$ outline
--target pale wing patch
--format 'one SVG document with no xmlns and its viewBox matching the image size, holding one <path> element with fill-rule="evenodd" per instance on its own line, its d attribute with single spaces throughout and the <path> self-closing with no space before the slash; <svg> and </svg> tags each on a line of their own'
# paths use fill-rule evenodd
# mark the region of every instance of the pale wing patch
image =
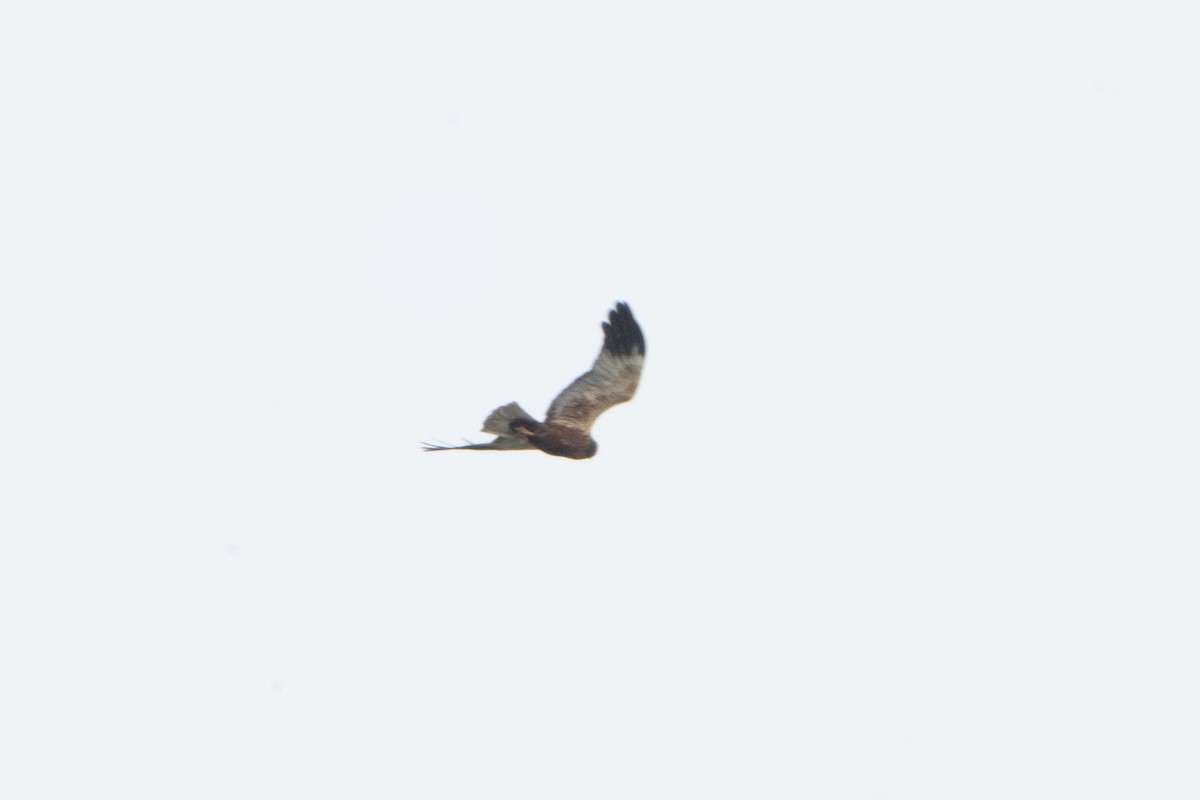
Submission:
<svg viewBox="0 0 1200 800">
<path fill-rule="evenodd" d="M 576 379 L 553 402 L 548 410 L 546 422 L 562 424 L 585 431 L 589 431 L 597 417 L 607 409 L 632 399 L 637 389 L 644 360 L 641 354 L 616 356 L 604 349 L 597 359 L 592 370 Z"/>
</svg>

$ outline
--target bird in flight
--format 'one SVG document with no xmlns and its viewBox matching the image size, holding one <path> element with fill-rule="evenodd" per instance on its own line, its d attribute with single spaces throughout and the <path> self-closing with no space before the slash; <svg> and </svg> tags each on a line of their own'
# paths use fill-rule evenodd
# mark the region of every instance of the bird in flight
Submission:
<svg viewBox="0 0 1200 800">
<path fill-rule="evenodd" d="M 466 449 L 471 450 L 522 450 L 537 449 L 552 455 L 575 459 L 589 459 L 597 453 L 597 444 L 590 434 L 592 426 L 599 415 L 608 409 L 633 398 L 641 375 L 646 349 L 643 333 L 627 304 L 618 302 L 602 326 L 604 334 L 603 346 L 591 370 L 579 377 L 557 396 L 548 410 L 545 422 L 538 422 L 515 402 L 497 408 L 485 420 L 482 430 L 498 437 L 490 442 L 457 446 L 436 446 L 423 443 L 426 451 Z"/>
</svg>

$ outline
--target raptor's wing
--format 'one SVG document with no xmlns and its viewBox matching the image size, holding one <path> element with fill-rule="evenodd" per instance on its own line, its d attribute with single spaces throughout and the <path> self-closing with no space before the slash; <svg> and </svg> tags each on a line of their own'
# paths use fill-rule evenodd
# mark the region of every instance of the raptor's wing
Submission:
<svg viewBox="0 0 1200 800">
<path fill-rule="evenodd" d="M 645 358 L 646 348 L 643 333 L 627 304 L 619 302 L 610 313 L 608 322 L 602 323 L 604 338 L 603 346 L 591 370 L 575 380 L 554 399 L 547 413 L 546 424 L 555 423 L 589 432 L 596 418 L 609 408 L 632 399 L 638 385 Z"/>
<path fill-rule="evenodd" d="M 484 450 L 522 450 L 535 449 L 533 445 L 524 439 L 512 436 L 499 436 L 490 442 L 482 443 L 469 443 L 460 446 L 428 444 L 423 442 L 422 446 L 425 451 L 435 451 L 461 449 Z"/>
</svg>

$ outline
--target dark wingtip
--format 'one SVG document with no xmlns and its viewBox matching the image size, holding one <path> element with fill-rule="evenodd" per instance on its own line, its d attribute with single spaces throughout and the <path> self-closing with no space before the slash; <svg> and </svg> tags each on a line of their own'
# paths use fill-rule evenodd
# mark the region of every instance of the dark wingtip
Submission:
<svg viewBox="0 0 1200 800">
<path fill-rule="evenodd" d="M 604 348 L 615 355 L 629 355 L 640 354 L 644 356 L 646 352 L 646 347 L 643 332 L 634 317 L 628 304 L 624 302 L 617 302 L 614 309 L 609 314 L 609 321 L 601 324 L 605 337 Z"/>
</svg>

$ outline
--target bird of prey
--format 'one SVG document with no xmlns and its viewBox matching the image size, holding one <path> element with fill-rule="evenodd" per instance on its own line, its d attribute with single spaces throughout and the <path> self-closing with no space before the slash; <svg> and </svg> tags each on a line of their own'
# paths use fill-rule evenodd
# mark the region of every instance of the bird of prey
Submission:
<svg viewBox="0 0 1200 800">
<path fill-rule="evenodd" d="M 618 302 L 602 326 L 604 337 L 603 346 L 591 370 L 575 380 L 554 399 L 547 413 L 545 422 L 539 422 L 514 402 L 497 408 L 485 420 L 482 430 L 498 437 L 490 442 L 457 446 L 423 445 L 426 451 L 463 449 L 476 450 L 521 450 L 538 449 L 551 455 L 575 459 L 589 459 L 597 453 L 597 444 L 590 434 L 592 426 L 599 415 L 615 405 L 629 401 L 635 394 L 643 366 L 646 349 L 643 333 L 627 304 Z"/>
</svg>

